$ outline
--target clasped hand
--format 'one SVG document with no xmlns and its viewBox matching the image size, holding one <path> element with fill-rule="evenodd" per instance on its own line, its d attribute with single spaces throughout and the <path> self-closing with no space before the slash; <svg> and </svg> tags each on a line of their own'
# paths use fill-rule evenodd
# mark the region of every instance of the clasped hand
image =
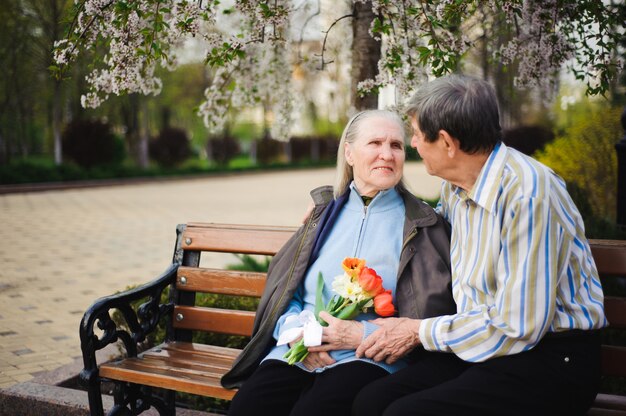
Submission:
<svg viewBox="0 0 626 416">
<path fill-rule="evenodd" d="M 359 345 L 362 339 L 363 333 L 363 328 L 362 324 L 356 321 L 348 320 L 342 320 L 334 317 L 323 310 L 320 314 L 320 318 L 327 322 L 328 326 L 324 327 L 322 333 L 322 345 L 308 347 L 309 354 L 302 362 L 305 367 L 311 370 L 333 364 L 336 361 L 329 355 L 329 351 L 347 349 L 356 349 Z"/>
<path fill-rule="evenodd" d="M 329 324 L 323 328 L 322 337 L 322 345 L 309 348 L 309 355 L 303 362 L 307 368 L 312 369 L 325 366 L 334 363 L 328 352 L 333 350 L 348 349 L 356 349 L 356 357 L 366 357 L 378 361 L 384 361 L 391 365 L 421 343 L 418 334 L 421 320 L 406 318 L 380 318 L 370 322 L 380 327 L 363 341 L 363 324 L 357 321 L 337 319 L 326 312 L 322 311 L 319 317 Z"/>
<path fill-rule="evenodd" d="M 384 361 L 389 364 L 392 364 L 420 344 L 419 335 L 419 328 L 421 320 L 406 318 L 379 318 L 370 322 L 380 327 L 360 343 L 356 351 L 356 356 L 360 358 L 365 357 L 378 361 Z"/>
</svg>

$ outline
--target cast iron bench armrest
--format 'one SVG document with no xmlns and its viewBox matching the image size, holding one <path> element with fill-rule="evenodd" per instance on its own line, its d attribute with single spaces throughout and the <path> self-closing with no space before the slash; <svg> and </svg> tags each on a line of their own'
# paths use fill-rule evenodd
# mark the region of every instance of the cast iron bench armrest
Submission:
<svg viewBox="0 0 626 416">
<path fill-rule="evenodd" d="M 84 367 L 80 375 L 81 380 L 87 385 L 98 382 L 98 366 L 95 352 L 119 340 L 123 342 L 127 357 L 137 357 L 137 346 L 146 339 L 146 336 L 155 330 L 157 325 L 164 316 L 170 315 L 174 307 L 173 303 L 160 304 L 161 296 L 166 287 L 175 282 L 178 264 L 174 262 L 164 273 L 154 280 L 136 288 L 117 294 L 101 298 L 91 305 L 82 318 L 79 330 Z M 111 317 L 111 310 L 119 310 L 123 316 L 131 332 L 119 327 Z M 145 298 L 149 299 L 135 311 L 131 304 Z M 95 326 L 103 332 L 99 336 L 95 331 Z"/>
</svg>

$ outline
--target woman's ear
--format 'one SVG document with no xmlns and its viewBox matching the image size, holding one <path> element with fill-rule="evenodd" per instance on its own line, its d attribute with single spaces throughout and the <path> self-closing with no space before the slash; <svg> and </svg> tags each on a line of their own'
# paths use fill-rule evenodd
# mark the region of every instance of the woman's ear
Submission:
<svg viewBox="0 0 626 416">
<path fill-rule="evenodd" d="M 346 142 L 345 144 L 344 142 L 344 154 L 346 161 L 349 164 L 347 165 L 353 166 L 353 162 L 351 149 L 350 144 Z"/>
</svg>

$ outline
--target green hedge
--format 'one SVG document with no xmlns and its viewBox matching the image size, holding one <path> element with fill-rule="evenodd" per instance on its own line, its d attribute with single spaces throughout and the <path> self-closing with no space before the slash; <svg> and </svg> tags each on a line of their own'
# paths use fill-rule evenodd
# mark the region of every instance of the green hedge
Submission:
<svg viewBox="0 0 626 416">
<path fill-rule="evenodd" d="M 124 165 L 101 166 L 88 169 L 79 167 L 73 164 L 63 164 L 57 167 L 50 161 L 44 161 L 35 159 L 15 162 L 4 166 L 0 166 L 0 184 L 15 184 L 38 183 L 112 179 L 135 178 L 165 177 L 247 171 L 291 169 L 332 166 L 332 163 L 314 163 L 310 161 L 301 162 L 297 164 L 277 163 L 272 163 L 263 167 L 255 165 L 240 159 L 234 159 L 226 166 L 209 165 L 202 161 L 189 160 L 179 168 L 152 167 L 145 169 Z"/>
</svg>

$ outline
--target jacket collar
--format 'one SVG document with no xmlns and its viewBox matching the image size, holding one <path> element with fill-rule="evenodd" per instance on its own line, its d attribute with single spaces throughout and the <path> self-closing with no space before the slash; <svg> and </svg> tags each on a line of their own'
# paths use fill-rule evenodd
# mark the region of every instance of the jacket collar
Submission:
<svg viewBox="0 0 626 416">
<path fill-rule="evenodd" d="M 312 190 L 310 193 L 314 203 L 316 206 L 321 205 L 325 205 L 329 203 L 333 198 L 333 187 L 328 185 L 324 186 L 321 186 Z"/>
<path fill-rule="evenodd" d="M 408 221 L 412 222 L 414 226 L 422 228 L 434 225 L 437 221 L 437 217 L 435 211 L 427 204 L 416 197 L 402 186 L 397 186 L 396 189 L 402 197 L 405 203 L 406 216 Z M 333 199 L 333 186 L 321 186 L 311 191 L 311 196 L 316 206 L 329 204 Z M 347 197 L 346 192 L 350 191 L 347 189 L 339 199 Z"/>
<path fill-rule="evenodd" d="M 397 188 L 405 203 L 406 219 L 409 224 L 413 227 L 423 228 L 435 225 L 437 222 L 437 216 L 433 208 L 402 187 L 397 187 Z"/>
</svg>

